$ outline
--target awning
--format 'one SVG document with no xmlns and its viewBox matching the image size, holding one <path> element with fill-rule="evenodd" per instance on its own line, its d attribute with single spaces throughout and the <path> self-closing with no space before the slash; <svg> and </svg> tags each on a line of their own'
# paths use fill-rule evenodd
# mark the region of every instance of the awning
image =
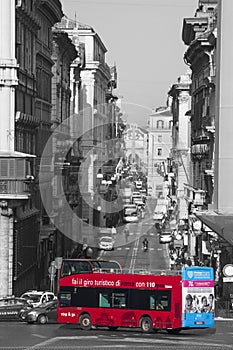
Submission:
<svg viewBox="0 0 233 350">
<path fill-rule="evenodd" d="M 213 231 L 215 232 L 222 238 L 227 242 L 233 245 L 233 214 L 231 214 L 217 213 L 213 211 L 208 211 L 198 212 L 199 211 L 195 212 L 196 217 L 199 219 L 207 226 Z"/>
</svg>

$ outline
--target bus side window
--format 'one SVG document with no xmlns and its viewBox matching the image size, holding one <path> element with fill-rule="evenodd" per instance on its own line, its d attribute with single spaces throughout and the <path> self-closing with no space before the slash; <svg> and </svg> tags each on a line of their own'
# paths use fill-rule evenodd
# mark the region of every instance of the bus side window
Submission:
<svg viewBox="0 0 233 350">
<path fill-rule="evenodd" d="M 60 301 L 60 306 L 62 307 L 71 306 L 71 293 L 60 292 L 58 296 L 58 297 Z"/>
<path fill-rule="evenodd" d="M 124 293 L 112 293 L 112 307 L 115 308 L 126 308 L 126 294 Z"/>
<path fill-rule="evenodd" d="M 150 296 L 150 308 L 151 310 L 155 309 L 155 297 L 154 296 Z"/>
<path fill-rule="evenodd" d="M 100 292 L 99 295 L 99 307 L 110 308 L 111 305 L 110 304 L 109 299 L 110 301 L 109 295 L 108 293 L 104 293 Z"/>
</svg>

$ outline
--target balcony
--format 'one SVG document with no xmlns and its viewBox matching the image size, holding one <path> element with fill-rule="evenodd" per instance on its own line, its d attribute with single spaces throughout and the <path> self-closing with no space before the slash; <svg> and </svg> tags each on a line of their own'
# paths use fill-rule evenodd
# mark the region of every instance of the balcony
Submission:
<svg viewBox="0 0 233 350">
<path fill-rule="evenodd" d="M 27 199 L 31 196 L 31 186 L 35 178 L 31 175 L 30 168 L 30 159 L 34 158 L 35 156 L 22 153 L 18 152 L 1 152 L 0 157 L 0 198 L 8 200 Z"/>
<path fill-rule="evenodd" d="M 184 184 L 184 197 L 187 201 L 192 203 L 192 204 L 196 206 L 200 206 L 204 205 L 205 197 L 205 191 L 201 189 L 197 189 L 188 184 Z"/>
<path fill-rule="evenodd" d="M 3 199 L 28 199 L 30 196 L 30 185 L 31 181 L 27 181 L 26 179 L 22 180 L 8 179 L 0 179 L 0 198 Z"/>
</svg>

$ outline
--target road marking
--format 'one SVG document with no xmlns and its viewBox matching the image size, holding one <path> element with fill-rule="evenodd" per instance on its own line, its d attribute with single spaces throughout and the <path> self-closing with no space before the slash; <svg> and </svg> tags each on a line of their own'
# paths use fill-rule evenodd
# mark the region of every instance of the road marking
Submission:
<svg viewBox="0 0 233 350">
<path fill-rule="evenodd" d="M 136 344 L 144 344 L 144 347 L 150 347 L 150 343 L 154 349 L 154 344 L 167 344 L 167 345 L 180 343 L 179 344 L 180 347 L 188 346 L 190 345 L 190 341 L 192 338 L 192 345 L 196 347 L 197 346 L 207 347 L 205 346 L 214 347 L 221 347 L 221 349 L 232 349 L 232 345 L 218 343 L 195 341 L 195 338 L 193 337 L 188 340 L 182 340 L 187 338 L 183 336 L 181 341 L 180 336 L 178 339 L 166 337 L 166 339 L 157 339 L 150 334 L 141 338 L 136 339 L 129 337 L 125 334 L 125 338 L 117 338 L 109 337 L 101 335 L 97 336 L 89 336 L 88 335 L 88 340 L 96 340 L 108 342 L 117 342 L 117 345 L 111 344 L 111 347 L 116 349 L 128 347 L 129 349 L 129 344 L 123 344 L 124 342 L 128 342 Z M 87 336 L 63 336 L 59 337 L 55 337 L 47 340 L 36 345 L 27 347 L 27 349 L 33 350 L 40 349 L 45 347 L 49 349 L 49 346 L 56 345 L 56 349 L 62 349 L 66 348 L 71 350 L 72 349 L 77 349 L 77 345 L 67 345 L 62 347 L 58 345 L 60 342 L 65 340 L 66 342 L 74 340 L 77 341 L 84 340 L 86 342 Z M 96 344 L 93 348 L 101 346 L 101 348 L 109 348 L 109 345 L 100 344 L 100 345 Z M 90 349 L 90 345 L 80 345 L 84 349 Z"/>
<path fill-rule="evenodd" d="M 136 262 L 137 250 L 138 250 L 139 242 L 139 238 L 135 241 L 134 246 L 134 247 L 130 263 L 129 272 L 129 273 L 133 273 L 134 271 L 135 266 Z"/>
<path fill-rule="evenodd" d="M 46 338 L 48 337 L 40 334 L 36 334 L 32 333 L 33 336 L 40 338 Z"/>
</svg>

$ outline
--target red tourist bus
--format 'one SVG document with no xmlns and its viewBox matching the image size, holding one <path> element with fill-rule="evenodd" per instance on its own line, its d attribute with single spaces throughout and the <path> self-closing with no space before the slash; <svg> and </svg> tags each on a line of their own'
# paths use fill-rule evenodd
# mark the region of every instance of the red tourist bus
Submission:
<svg viewBox="0 0 233 350">
<path fill-rule="evenodd" d="M 187 296 L 187 285 L 200 300 L 203 295 L 203 290 L 207 287 L 212 288 L 212 283 L 209 284 L 208 278 L 201 278 L 202 269 L 210 269 L 212 268 L 192 267 L 188 267 L 189 271 L 188 275 L 192 281 L 185 281 L 185 292 L 186 294 L 182 293 L 183 287 L 182 275 L 162 275 L 140 274 L 108 273 L 78 273 L 71 275 L 62 275 L 61 273 L 58 300 L 58 322 L 79 324 L 82 329 L 89 329 L 93 326 L 98 327 L 107 327 L 112 330 L 122 327 L 135 327 L 139 328 L 146 333 L 150 333 L 154 329 L 164 329 L 171 333 L 178 333 L 181 329 L 199 327 L 204 328 L 209 327 L 213 327 L 213 313 L 204 314 L 203 312 L 196 312 L 196 315 L 187 315 L 188 311 L 184 309 L 185 305 L 184 295 Z M 198 282 L 197 287 L 193 281 L 194 275 L 194 268 L 198 270 L 197 278 Z"/>
</svg>

